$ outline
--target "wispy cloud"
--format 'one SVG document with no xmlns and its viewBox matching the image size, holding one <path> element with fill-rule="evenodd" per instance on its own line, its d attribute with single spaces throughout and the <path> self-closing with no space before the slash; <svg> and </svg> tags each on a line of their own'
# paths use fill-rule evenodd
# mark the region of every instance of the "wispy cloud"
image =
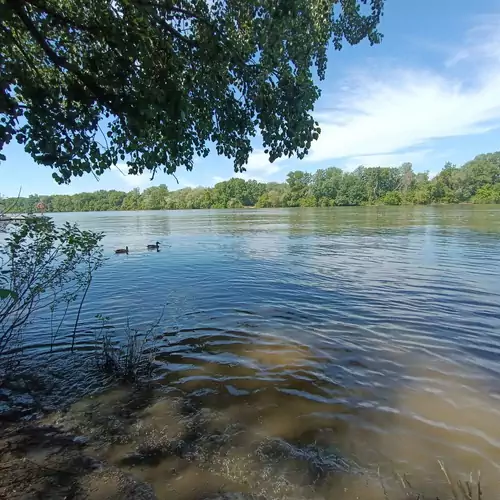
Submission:
<svg viewBox="0 0 500 500">
<path fill-rule="evenodd" d="M 478 61 L 480 65 L 484 65 L 485 61 L 493 62 L 493 65 L 498 67 L 498 63 L 500 59 L 500 35 L 499 31 L 500 25 L 500 15 L 492 15 L 484 16 L 475 16 L 475 25 L 466 33 L 463 46 L 451 53 L 451 56 L 445 61 L 446 67 L 451 67 L 463 61 L 471 63 Z"/>
<path fill-rule="evenodd" d="M 132 189 L 137 188 L 143 189 L 151 185 L 150 177 L 151 179 L 151 174 L 147 172 L 137 175 L 132 175 L 128 174 L 128 166 L 125 164 L 119 164 L 112 167 L 113 170 L 119 178 L 121 180 L 128 186 Z"/>
<path fill-rule="evenodd" d="M 247 180 L 256 180 L 260 182 L 267 182 L 270 176 L 279 172 L 283 167 L 282 162 L 286 161 L 286 158 L 280 158 L 271 163 L 269 160 L 269 156 L 261 149 L 255 149 L 250 155 L 248 163 L 245 165 L 246 171 L 241 173 L 232 173 L 226 177 L 216 176 L 212 177 L 213 184 L 227 180 L 232 177 L 241 178 Z"/>
<path fill-rule="evenodd" d="M 260 149 L 255 149 L 252 153 L 249 158 L 248 162 L 245 166 L 247 174 L 251 175 L 255 175 L 263 177 L 267 177 L 278 172 L 281 168 L 279 164 L 285 159 L 283 158 L 277 159 L 272 164 L 269 160 L 269 156 L 264 151 Z"/>
<path fill-rule="evenodd" d="M 359 166 L 362 165 L 366 167 L 376 167 L 380 166 L 389 167 L 397 167 L 406 162 L 415 163 L 421 161 L 432 153 L 432 149 L 421 149 L 414 151 L 408 151 L 403 153 L 381 154 L 357 156 L 351 157 L 346 160 L 342 166 L 346 170 L 352 171 Z"/>
<path fill-rule="evenodd" d="M 178 177 L 178 186 L 181 188 L 194 188 L 198 187 L 198 185 L 194 183 L 188 181 L 181 177 Z"/>
<path fill-rule="evenodd" d="M 463 47 L 458 48 L 450 57 L 444 56 L 440 70 L 429 68 L 414 68 L 404 62 L 387 70 L 379 65 L 374 69 L 358 71 L 350 74 L 338 92 L 329 94 L 322 102 L 322 110 L 317 117 L 322 129 L 320 139 L 314 143 L 307 160 L 313 162 L 344 158 L 351 164 L 355 161 L 366 163 L 367 159 L 408 159 L 408 150 L 413 151 L 412 155 L 425 155 L 432 146 L 431 142 L 439 139 L 483 133 L 500 127 L 500 15 L 479 19 L 480 23 L 466 34 Z"/>
</svg>

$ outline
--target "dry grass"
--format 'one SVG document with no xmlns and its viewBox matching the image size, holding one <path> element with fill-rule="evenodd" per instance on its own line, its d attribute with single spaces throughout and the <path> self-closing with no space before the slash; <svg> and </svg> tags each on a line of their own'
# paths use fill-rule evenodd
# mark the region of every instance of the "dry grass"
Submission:
<svg viewBox="0 0 500 500">
<path fill-rule="evenodd" d="M 477 478 L 475 481 L 471 472 L 468 480 L 464 481 L 460 479 L 453 479 L 442 461 L 438 460 L 439 466 L 445 478 L 450 491 L 445 497 L 441 494 L 435 495 L 424 494 L 420 493 L 414 488 L 406 475 L 396 474 L 396 478 L 401 485 L 406 498 L 410 500 L 483 500 L 483 493 L 481 485 L 481 476 L 479 470 L 477 473 Z M 380 482 L 384 495 L 385 500 L 389 500 L 390 498 L 381 476 L 379 476 Z"/>
<path fill-rule="evenodd" d="M 96 337 L 96 349 L 93 354 L 97 368 L 108 376 L 121 382 L 133 383 L 142 380 L 151 378 L 158 349 L 154 339 L 154 334 L 161 318 L 144 332 L 131 328 L 128 321 L 124 335 L 113 335 L 113 328 L 106 324 L 107 318 L 100 317 L 103 324 Z"/>
</svg>

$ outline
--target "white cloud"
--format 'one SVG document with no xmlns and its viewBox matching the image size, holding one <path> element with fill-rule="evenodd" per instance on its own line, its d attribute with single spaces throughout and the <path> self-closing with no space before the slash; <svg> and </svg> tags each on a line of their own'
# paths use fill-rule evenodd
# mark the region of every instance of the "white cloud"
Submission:
<svg viewBox="0 0 500 500">
<path fill-rule="evenodd" d="M 407 162 L 415 163 L 421 161 L 431 153 L 432 153 L 432 149 L 422 149 L 403 153 L 381 154 L 358 156 L 350 157 L 343 165 L 344 169 L 351 171 L 361 165 L 368 167 L 376 167 L 380 166 L 385 167 L 399 167 L 402 163 Z"/>
<path fill-rule="evenodd" d="M 465 37 L 465 43 L 445 61 L 446 66 L 452 67 L 463 61 L 468 61 L 472 62 L 476 59 L 483 63 L 487 60 L 492 61 L 497 67 L 500 56 L 500 35 L 498 31 L 500 27 L 500 15 L 489 15 L 487 16 L 477 16 L 475 19 L 477 24 L 468 31 Z"/>
<path fill-rule="evenodd" d="M 212 177 L 213 184 L 216 184 L 220 182 L 223 182 L 229 179 L 231 177 L 226 178 L 219 176 L 216 176 Z"/>
<path fill-rule="evenodd" d="M 278 164 L 284 161 L 284 158 L 280 158 L 276 160 L 272 163 L 269 160 L 269 155 L 260 149 L 257 149 L 250 155 L 248 163 L 245 166 L 247 174 L 251 174 L 252 178 L 256 178 L 252 175 L 256 174 L 263 177 L 267 177 L 273 174 L 278 172 L 281 168 Z"/>
<path fill-rule="evenodd" d="M 147 172 L 138 175 L 134 175 L 128 174 L 128 166 L 125 164 L 119 164 L 112 167 L 113 171 L 118 175 L 120 179 L 132 189 L 137 188 L 143 189 L 147 187 L 151 184 L 150 178 L 151 174 Z"/>
<path fill-rule="evenodd" d="M 180 177 L 178 179 L 179 186 L 182 188 L 190 188 L 194 189 L 195 188 L 199 186 L 195 184 L 185 180 L 184 178 Z"/>
<path fill-rule="evenodd" d="M 287 159 L 285 158 L 280 158 L 271 163 L 269 160 L 269 155 L 265 153 L 263 149 L 256 149 L 250 154 L 248 162 L 245 166 L 246 171 L 241 173 L 233 173 L 227 177 L 213 176 L 212 179 L 213 184 L 225 181 L 233 177 L 240 178 L 247 180 L 256 180 L 260 182 L 267 182 L 270 176 L 280 171 L 283 168 L 279 164 Z"/>
<path fill-rule="evenodd" d="M 264 182 L 262 183 L 268 182 L 267 176 L 259 176 L 248 172 L 245 172 L 241 173 L 235 173 L 234 176 L 235 177 L 241 178 L 245 180 L 254 180 L 260 182 Z"/>
<path fill-rule="evenodd" d="M 465 38 L 466 44 L 443 62 L 441 70 L 414 68 L 403 63 L 398 67 L 387 70 L 378 65 L 376 69 L 360 71 L 350 75 L 337 93 L 329 93 L 327 98 L 321 102 L 323 109 L 331 109 L 331 113 L 323 111 L 316 116 L 323 130 L 320 139 L 315 143 L 305 161 L 316 162 L 339 158 L 349 158 L 353 161 L 377 155 L 377 159 L 393 157 L 397 154 L 411 161 L 404 151 L 417 148 L 429 149 L 431 140 L 483 133 L 500 127 L 500 16 L 492 16 L 471 30 Z"/>
</svg>

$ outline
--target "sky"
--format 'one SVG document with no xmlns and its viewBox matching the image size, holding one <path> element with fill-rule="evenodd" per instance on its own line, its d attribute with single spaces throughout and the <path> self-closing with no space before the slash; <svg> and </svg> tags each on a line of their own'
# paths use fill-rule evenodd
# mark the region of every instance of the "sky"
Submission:
<svg viewBox="0 0 500 500">
<path fill-rule="evenodd" d="M 322 95 L 313 114 L 323 130 L 320 139 L 314 143 L 306 159 L 282 159 L 271 164 L 257 142 L 247 165 L 247 172 L 237 176 L 262 181 L 283 181 L 289 171 L 298 169 L 313 172 L 319 168 L 334 166 L 350 171 L 359 166 L 397 166 L 406 161 L 412 162 L 416 172 L 427 171 L 434 176 L 447 161 L 460 165 L 478 154 L 500 150 L 500 0 L 387 0 L 380 29 L 384 35 L 382 43 L 371 48 L 367 42 L 338 51 L 330 50 L 327 75 L 321 85 Z M 163 183 L 171 189 L 211 185 L 235 176 L 231 161 L 212 153 L 207 159 L 196 159 L 193 171 L 178 170 L 175 178 L 158 173 L 152 183 L 147 174 L 136 176 L 123 175 L 124 165 L 105 173 L 98 181 L 91 175 L 75 179 L 68 185 L 58 186 L 52 178 L 50 168 L 36 165 L 18 144 L 11 144 L 5 150 L 7 161 L 0 163 L 0 195 L 15 196 L 22 187 L 22 194 L 66 194 L 103 189 L 129 190 L 136 187 L 142 189 Z"/>
</svg>

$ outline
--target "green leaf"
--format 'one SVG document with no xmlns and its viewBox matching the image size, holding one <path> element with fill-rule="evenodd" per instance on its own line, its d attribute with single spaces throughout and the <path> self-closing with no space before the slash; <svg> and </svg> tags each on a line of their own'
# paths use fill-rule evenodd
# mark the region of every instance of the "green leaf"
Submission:
<svg viewBox="0 0 500 500">
<path fill-rule="evenodd" d="M 18 295 L 13 291 L 8 289 L 0 289 L 0 299 L 2 300 L 10 298 L 12 298 L 13 300 L 17 300 L 18 299 Z"/>
</svg>

